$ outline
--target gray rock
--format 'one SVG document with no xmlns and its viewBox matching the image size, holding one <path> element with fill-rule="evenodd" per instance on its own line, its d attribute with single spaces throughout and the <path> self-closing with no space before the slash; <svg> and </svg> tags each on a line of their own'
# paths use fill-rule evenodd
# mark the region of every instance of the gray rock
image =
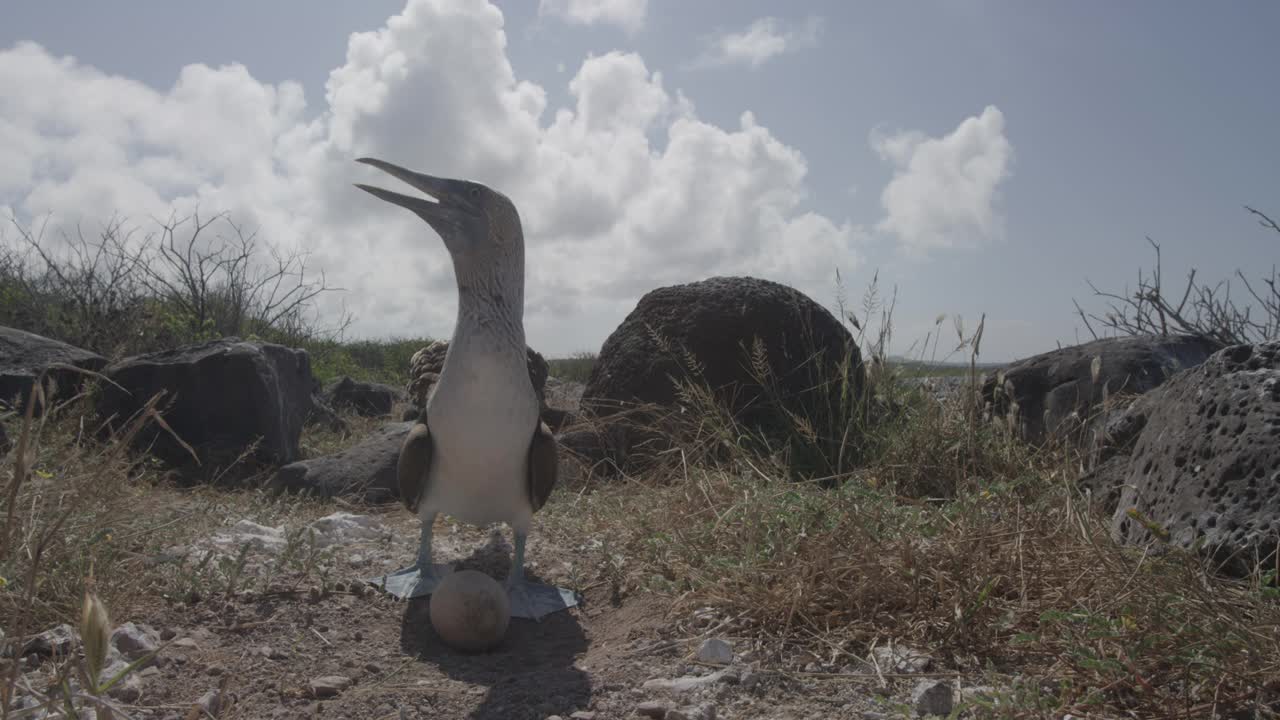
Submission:
<svg viewBox="0 0 1280 720">
<path fill-rule="evenodd" d="M 204 467 L 227 466 L 253 445 L 258 461 L 274 464 L 290 463 L 300 458 L 299 437 L 312 408 L 310 359 L 306 352 L 274 344 L 227 338 L 206 343 L 128 358 L 108 366 L 102 372 L 116 384 L 103 383 L 97 402 L 97 411 L 106 421 L 106 429 L 120 429 L 156 394 L 162 392 L 161 413 L 174 433 L 193 448 Z M 148 423 L 135 438 L 135 445 L 177 466 L 193 464 L 188 451 L 157 423 Z"/>
<path fill-rule="evenodd" d="M 668 707 L 665 703 L 654 701 L 647 701 L 639 704 L 636 708 L 636 714 L 656 720 L 664 720 L 668 711 Z"/>
<path fill-rule="evenodd" d="M 63 656 L 70 652 L 79 642 L 78 634 L 72 626 L 64 623 L 43 632 L 33 638 L 24 646 L 22 654 L 27 655 L 34 654 L 42 657 Z"/>
<path fill-rule="evenodd" d="M 323 497 L 339 496 L 357 498 L 367 502 L 383 502 L 398 499 L 399 491 L 395 472 L 400 447 L 412 426 L 413 422 L 397 422 L 386 424 L 373 435 L 350 448 L 334 454 L 292 463 L 279 469 L 270 484 L 273 489 L 311 493 Z"/>
<path fill-rule="evenodd" d="M 362 416 L 371 417 L 378 417 L 390 415 L 394 404 L 406 397 L 402 390 L 386 384 L 360 381 L 344 376 L 326 388 L 324 396 L 327 404 L 336 410 L 350 410 Z"/>
<path fill-rule="evenodd" d="M 1119 489 L 1119 499 L 1112 521 L 1112 532 L 1119 541 L 1145 545 L 1166 533 L 1169 542 L 1185 548 L 1197 543 L 1228 573 L 1245 575 L 1260 561 L 1264 567 L 1272 564 L 1280 531 L 1280 340 L 1264 344 L 1231 346 L 1215 354 L 1201 366 L 1175 377 L 1158 390 L 1139 399 L 1109 427 L 1102 454 L 1111 456 L 1086 480 L 1104 491 Z M 1130 517 L 1129 509 L 1138 511 L 1140 518 Z M 1155 533 L 1141 520 L 1154 523 Z"/>
<path fill-rule="evenodd" d="M 613 464 L 623 468 L 643 468 L 669 445 L 636 407 L 651 404 L 670 408 L 679 405 L 674 380 L 692 379 L 686 353 L 701 366 L 700 377 L 730 409 L 742 427 L 769 433 L 786 421 L 778 407 L 808 418 L 830 403 L 836 388 L 828 382 L 830 371 L 848 355 L 851 360 L 847 374 L 850 396 L 860 395 L 864 375 L 858 346 L 844 325 L 825 308 L 792 287 L 753 277 L 714 277 L 705 280 L 655 289 L 644 295 L 618 328 L 606 339 L 595 362 L 581 399 L 582 411 L 613 423 L 624 413 L 631 414 L 626 442 L 610 444 Z M 771 390 L 780 402 L 762 401 L 766 391 L 751 372 L 751 353 L 757 337 L 772 373 Z"/>
<path fill-rule="evenodd" d="M 110 642 L 114 648 L 131 661 L 136 661 L 157 650 L 160 643 L 160 636 L 154 629 L 148 626 L 127 622 L 117 628 L 112 634 Z"/>
<path fill-rule="evenodd" d="M 101 370 L 107 363 L 107 358 L 62 342 L 10 327 L 0 327 L 0 405 L 11 407 L 21 412 L 25 411 L 34 382 L 44 373 L 44 388 L 48 401 L 73 396 L 91 377 L 73 369 L 52 367 L 56 365 L 65 365 L 91 371 Z M 36 415 L 43 414 L 44 406 L 35 408 Z"/>
<path fill-rule="evenodd" d="M 217 718 L 223 713 L 230 708 L 234 701 L 230 693 L 225 693 L 218 689 L 210 689 L 193 704 L 209 717 Z"/>
<path fill-rule="evenodd" d="M 321 677 L 314 679 L 310 682 L 310 689 L 313 696 L 321 699 L 335 697 L 348 688 L 351 684 L 350 678 L 343 676 L 334 675 Z"/>
<path fill-rule="evenodd" d="M 912 694 L 912 703 L 917 716 L 936 716 L 945 717 L 951 714 L 954 707 L 954 692 L 950 682 L 941 680 L 921 680 L 914 688 Z"/>
<path fill-rule="evenodd" d="M 1066 439 L 1081 443 L 1089 443 L 1105 396 L 1145 394 L 1180 371 L 1199 365 L 1221 346 L 1213 340 L 1192 336 L 1139 336 L 1101 339 L 1040 354 L 1014 363 L 988 376 L 983 385 L 982 394 L 990 413 L 1010 423 L 1025 440 L 1038 444 L 1049 440 Z"/>
<path fill-rule="evenodd" d="M 721 638 L 708 638 L 702 643 L 697 652 L 698 660 L 705 663 L 719 665 L 730 665 L 733 660 L 733 651 L 731 645 Z"/>
<path fill-rule="evenodd" d="M 570 715 L 570 720 L 596 720 L 597 716 L 597 713 L 592 711 L 576 711 Z"/>
</svg>

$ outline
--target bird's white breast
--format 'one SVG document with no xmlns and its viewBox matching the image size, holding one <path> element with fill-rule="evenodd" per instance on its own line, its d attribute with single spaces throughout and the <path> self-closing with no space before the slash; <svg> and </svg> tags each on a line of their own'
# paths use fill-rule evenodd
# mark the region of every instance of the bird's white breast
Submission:
<svg viewBox="0 0 1280 720">
<path fill-rule="evenodd" d="M 440 510 L 470 524 L 483 524 L 500 521 L 525 526 L 532 514 L 527 487 L 528 450 L 538 418 L 538 403 L 529 379 L 523 353 L 502 352 L 483 338 L 454 338 L 444 369 L 426 409 L 434 447 L 423 511 Z"/>
</svg>

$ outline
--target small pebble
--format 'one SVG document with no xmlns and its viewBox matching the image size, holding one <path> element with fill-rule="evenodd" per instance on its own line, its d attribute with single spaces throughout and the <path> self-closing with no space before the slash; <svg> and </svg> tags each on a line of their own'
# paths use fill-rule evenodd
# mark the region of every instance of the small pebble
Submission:
<svg viewBox="0 0 1280 720">
<path fill-rule="evenodd" d="M 203 713 L 209 717 L 218 717 L 229 706 L 228 699 L 223 693 L 216 689 L 212 689 L 207 692 L 198 699 L 195 704 Z"/>
<path fill-rule="evenodd" d="M 597 713 L 590 711 L 578 711 L 570 714 L 570 720 L 595 720 L 597 716 Z"/>
<path fill-rule="evenodd" d="M 328 698 L 335 697 L 350 686 L 351 680 L 344 676 L 336 676 L 326 676 L 314 679 L 310 683 L 310 689 L 313 696 L 317 698 Z"/>
</svg>

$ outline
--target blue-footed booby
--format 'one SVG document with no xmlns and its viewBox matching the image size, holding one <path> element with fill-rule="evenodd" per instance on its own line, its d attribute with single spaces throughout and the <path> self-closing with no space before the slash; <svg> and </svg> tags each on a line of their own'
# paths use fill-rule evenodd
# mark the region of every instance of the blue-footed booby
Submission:
<svg viewBox="0 0 1280 720">
<path fill-rule="evenodd" d="M 544 505 L 557 481 L 557 447 L 549 427 L 540 420 L 538 399 L 528 374 L 523 320 L 524 246 L 521 222 L 514 204 L 503 194 L 476 182 L 433 177 L 369 157 L 357 161 L 376 167 L 435 199 L 413 197 L 362 184 L 355 187 L 418 214 L 440 236 L 451 258 L 458 290 L 457 320 L 439 378 L 422 415 L 402 444 L 397 465 L 398 485 L 405 508 L 418 514 L 422 524 L 420 544 L 415 564 L 377 579 L 394 595 L 403 598 L 430 595 L 449 567 L 432 563 L 432 528 L 438 512 L 475 525 L 505 521 L 514 531 L 513 561 L 507 580 L 512 616 L 539 619 L 545 614 L 576 604 L 576 596 L 569 591 L 529 582 L 524 577 L 525 544 L 534 513 Z"/>
</svg>

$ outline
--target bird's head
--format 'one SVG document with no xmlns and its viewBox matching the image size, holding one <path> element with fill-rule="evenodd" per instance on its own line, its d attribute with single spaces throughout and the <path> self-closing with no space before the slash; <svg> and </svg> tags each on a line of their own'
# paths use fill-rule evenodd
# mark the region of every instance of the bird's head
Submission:
<svg viewBox="0 0 1280 720">
<path fill-rule="evenodd" d="M 357 160 L 384 171 L 432 198 L 413 197 L 371 186 L 357 183 L 357 187 L 381 199 L 411 210 L 425 221 L 440 235 L 456 264 L 483 261 L 493 257 L 517 254 L 523 259 L 523 240 L 520 220 L 514 204 L 503 194 L 479 183 L 464 180 L 440 178 L 411 171 L 387 162 L 371 158 L 361 158 Z"/>
</svg>

